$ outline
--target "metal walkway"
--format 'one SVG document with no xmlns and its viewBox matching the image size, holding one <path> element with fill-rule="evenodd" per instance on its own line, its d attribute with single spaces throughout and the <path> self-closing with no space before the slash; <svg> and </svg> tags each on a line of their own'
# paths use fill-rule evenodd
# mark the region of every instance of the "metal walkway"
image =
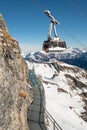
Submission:
<svg viewBox="0 0 87 130">
<path fill-rule="evenodd" d="M 34 94 L 33 102 L 29 108 L 28 113 L 28 121 L 30 129 L 31 130 L 47 130 L 45 124 L 44 115 L 44 111 L 43 107 L 44 103 L 44 91 L 42 86 L 41 88 L 41 82 L 40 81 L 36 76 L 34 72 L 34 70 L 29 70 L 29 75 L 30 83 L 33 88 Z"/>
<path fill-rule="evenodd" d="M 62 129 L 59 125 L 49 113 L 45 108 L 45 98 L 44 89 L 41 82 L 40 81 L 36 76 L 34 72 L 34 69 L 30 70 L 29 71 L 29 75 L 30 83 L 33 89 L 34 93 L 33 102 L 30 106 L 28 112 L 28 122 L 30 130 L 62 130 Z M 51 125 L 51 129 L 50 126 L 48 129 L 47 123 L 48 121 Z"/>
</svg>

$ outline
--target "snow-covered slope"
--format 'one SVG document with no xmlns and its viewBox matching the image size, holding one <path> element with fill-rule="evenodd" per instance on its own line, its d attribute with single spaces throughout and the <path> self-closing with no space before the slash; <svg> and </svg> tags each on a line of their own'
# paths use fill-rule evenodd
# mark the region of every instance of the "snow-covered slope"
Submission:
<svg viewBox="0 0 87 130">
<path fill-rule="evenodd" d="M 83 51 L 75 48 L 69 48 L 62 52 L 51 53 L 46 53 L 42 51 L 40 51 L 28 54 L 25 58 L 26 59 L 28 63 L 29 69 L 34 69 L 37 76 L 39 76 L 42 82 L 43 86 L 45 90 L 46 102 L 46 108 L 48 112 L 52 115 L 55 120 L 56 120 L 63 130 L 87 130 L 87 71 L 81 68 L 83 68 L 87 69 L 87 51 Z M 48 130 L 53 130 L 50 123 L 48 123 Z M 80 68 L 76 67 L 77 66 L 82 67 Z M 60 62 L 63 61 L 65 62 Z M 68 63 L 70 64 L 65 64 Z M 71 64 L 73 65 L 68 65 Z"/>
<path fill-rule="evenodd" d="M 86 49 L 85 51 L 75 48 L 68 48 L 62 52 L 57 52 L 53 53 L 55 52 L 46 53 L 42 51 L 35 52 L 33 53 L 28 53 L 30 54 L 26 55 L 26 59 L 30 61 L 41 62 L 56 61 L 57 60 L 62 61 L 69 64 L 77 66 L 82 68 L 87 69 L 87 53 Z"/>
<path fill-rule="evenodd" d="M 28 62 L 29 69 L 30 69 L 34 68 L 36 75 L 41 77 L 41 80 L 45 90 L 46 102 L 46 108 L 48 111 L 58 123 L 61 127 L 64 130 L 87 130 L 87 91 L 87 72 L 84 70 L 77 67 L 60 62 L 44 62 L 42 63 Z M 48 130 L 53 130 L 50 123 L 48 123 Z"/>
</svg>

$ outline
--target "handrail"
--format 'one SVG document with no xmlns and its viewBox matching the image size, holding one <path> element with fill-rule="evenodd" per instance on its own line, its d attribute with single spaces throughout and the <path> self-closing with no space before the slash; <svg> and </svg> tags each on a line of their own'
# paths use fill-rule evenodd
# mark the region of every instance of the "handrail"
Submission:
<svg viewBox="0 0 87 130">
<path fill-rule="evenodd" d="M 46 109 L 44 106 L 43 102 L 42 104 L 43 100 L 42 102 L 43 99 L 42 98 L 41 90 L 42 92 L 41 87 L 43 90 L 43 94 L 44 92 L 44 88 L 42 84 L 40 87 L 38 86 L 41 98 L 41 109 L 43 108 L 44 114 L 47 114 L 45 115 L 49 118 L 53 125 L 53 130 L 62 130 L 62 128 L 60 126 L 55 120 L 52 116 Z M 45 123 L 45 122 L 44 121 L 44 123 Z"/>
<path fill-rule="evenodd" d="M 62 128 L 60 126 L 55 120 L 52 116 L 46 109 L 45 107 L 44 99 L 43 97 L 45 92 L 44 92 L 44 88 L 40 80 L 39 80 L 39 77 L 37 77 L 38 78 L 38 80 L 37 80 L 38 84 L 41 84 L 41 85 L 38 85 L 39 93 L 41 98 L 40 98 L 40 111 L 39 112 L 40 114 L 39 114 L 39 123 L 41 125 L 41 123 L 44 123 L 44 126 L 46 126 L 46 122 L 45 122 L 45 114 L 47 117 L 52 123 L 53 124 L 53 130 L 62 130 Z M 44 114 L 43 116 L 44 116 L 44 121 L 41 120 L 42 119 L 42 115 L 41 115 L 42 111 L 43 111 Z M 42 126 L 41 129 L 43 130 Z M 35 74 L 33 69 L 33 72 Z M 43 93 L 42 92 L 43 91 Z M 43 94 L 43 95 L 42 95 Z"/>
<path fill-rule="evenodd" d="M 53 130 L 62 130 L 62 129 L 59 125 L 54 119 L 48 111 L 44 108 L 44 111 L 46 115 L 50 120 L 53 124 Z"/>
</svg>

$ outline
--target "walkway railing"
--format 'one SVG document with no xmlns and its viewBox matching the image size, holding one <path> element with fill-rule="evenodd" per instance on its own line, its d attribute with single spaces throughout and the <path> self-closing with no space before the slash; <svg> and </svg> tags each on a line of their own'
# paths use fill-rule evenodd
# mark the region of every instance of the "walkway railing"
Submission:
<svg viewBox="0 0 87 130">
<path fill-rule="evenodd" d="M 51 125 L 51 128 L 52 130 L 62 130 L 62 129 L 59 125 L 44 107 L 45 117 L 47 119 L 49 125 Z M 50 127 L 50 126 L 49 127 Z"/>
<path fill-rule="evenodd" d="M 44 87 L 43 86 L 41 82 L 41 86 L 38 86 L 40 94 L 41 100 L 40 98 L 41 102 L 41 107 L 40 107 L 42 111 L 43 108 L 44 115 L 45 117 L 52 126 L 51 127 L 52 130 L 58 130 L 62 130 L 62 129 L 59 125 L 54 119 L 51 115 L 45 108 L 45 102 L 43 98 L 45 93 L 44 91 Z M 45 121 L 44 124 L 45 122 L 45 127 L 47 125 Z M 42 96 L 42 94 L 43 94 L 43 95 Z M 54 129 L 52 129 L 52 128 L 53 128 Z"/>
<path fill-rule="evenodd" d="M 34 70 L 30 71 L 32 72 L 32 77 L 37 79 L 38 80 L 33 79 L 34 84 L 32 85 L 38 84 L 38 88 L 39 92 L 38 94 L 40 94 L 40 102 L 39 106 L 40 104 L 39 116 L 38 121 L 42 130 L 47 130 L 46 128 L 47 126 L 48 130 L 62 130 L 62 129 L 59 125 L 54 119 L 51 115 L 52 114 L 48 114 L 50 113 L 45 109 L 45 100 L 44 96 L 45 96 L 44 88 L 42 84 L 40 78 L 39 80 L 39 76 L 38 79 L 36 76 L 34 72 Z M 32 109 L 31 111 L 33 111 Z M 34 111 L 36 111 L 35 109 Z M 44 129 L 43 127 L 44 125 Z"/>
</svg>

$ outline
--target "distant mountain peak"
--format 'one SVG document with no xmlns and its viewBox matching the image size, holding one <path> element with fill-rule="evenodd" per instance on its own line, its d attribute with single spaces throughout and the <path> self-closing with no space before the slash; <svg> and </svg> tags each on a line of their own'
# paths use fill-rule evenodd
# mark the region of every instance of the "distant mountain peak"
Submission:
<svg viewBox="0 0 87 130">
<path fill-rule="evenodd" d="M 37 63 L 42 62 L 53 62 L 54 61 L 55 62 L 60 61 L 73 65 L 77 66 L 81 68 L 83 68 L 87 70 L 87 50 L 83 50 L 76 48 L 68 48 L 62 52 L 53 52 L 45 53 L 44 51 L 40 51 L 32 53 L 28 53 L 30 54 L 26 55 L 26 59 L 30 61 L 39 62 Z"/>
</svg>

